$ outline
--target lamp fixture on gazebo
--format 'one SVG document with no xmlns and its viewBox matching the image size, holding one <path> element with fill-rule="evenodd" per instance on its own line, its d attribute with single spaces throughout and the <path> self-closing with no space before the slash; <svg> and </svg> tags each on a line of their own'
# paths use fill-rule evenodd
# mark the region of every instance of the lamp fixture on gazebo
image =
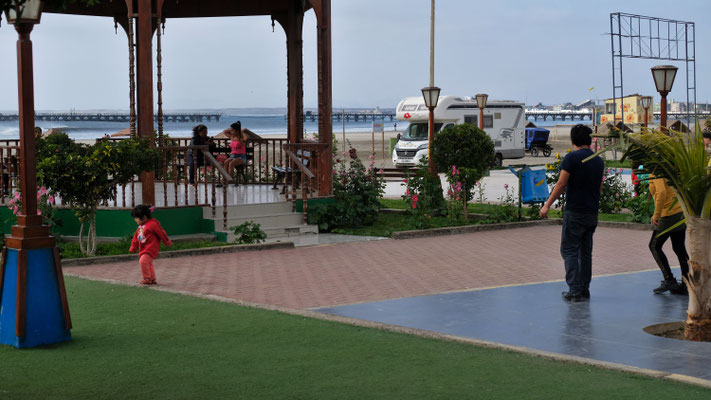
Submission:
<svg viewBox="0 0 711 400">
<path fill-rule="evenodd" d="M 27 0 L 22 4 L 17 0 L 13 0 L 13 7 L 7 10 L 6 15 L 9 24 L 13 25 L 26 23 L 29 24 L 37 24 L 40 22 L 42 7 L 42 0 Z"/>
</svg>

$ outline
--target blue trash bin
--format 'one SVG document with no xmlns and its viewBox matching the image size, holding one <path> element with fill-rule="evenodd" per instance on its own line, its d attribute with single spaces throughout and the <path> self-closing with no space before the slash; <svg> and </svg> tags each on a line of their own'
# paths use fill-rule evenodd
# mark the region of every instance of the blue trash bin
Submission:
<svg viewBox="0 0 711 400">
<path fill-rule="evenodd" d="M 525 167 L 521 172 L 521 190 L 522 202 L 526 204 L 545 202 L 549 196 L 548 187 L 546 180 L 546 174 L 545 170 L 532 170 Z"/>
</svg>

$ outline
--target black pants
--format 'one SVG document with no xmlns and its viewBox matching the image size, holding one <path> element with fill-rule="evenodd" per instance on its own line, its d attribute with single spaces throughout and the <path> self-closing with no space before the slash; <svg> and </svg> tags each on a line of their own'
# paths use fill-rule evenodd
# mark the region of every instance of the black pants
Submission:
<svg viewBox="0 0 711 400">
<path fill-rule="evenodd" d="M 689 272 L 688 261 L 689 257 L 685 247 L 685 234 L 686 228 L 659 235 L 659 231 L 653 231 L 649 246 L 653 256 L 663 274 L 665 280 L 675 279 L 670 268 L 668 260 L 662 249 L 663 245 L 671 237 L 672 248 L 678 259 L 680 264 L 682 276 L 687 277 Z"/>
</svg>

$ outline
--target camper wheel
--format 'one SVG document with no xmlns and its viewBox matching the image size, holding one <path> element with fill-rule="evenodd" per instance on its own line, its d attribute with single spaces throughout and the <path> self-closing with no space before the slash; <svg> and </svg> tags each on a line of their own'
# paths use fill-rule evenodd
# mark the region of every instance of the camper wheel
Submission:
<svg viewBox="0 0 711 400">
<path fill-rule="evenodd" d="M 551 150 L 553 150 L 549 147 L 548 147 L 543 150 L 543 154 L 545 157 L 549 157 L 551 154 Z"/>
<path fill-rule="evenodd" d="M 537 157 L 539 153 L 539 151 L 537 147 L 532 147 L 530 151 L 531 156 L 533 157 Z"/>
<path fill-rule="evenodd" d="M 497 166 L 502 166 L 503 162 L 503 157 L 500 153 L 496 153 L 494 159 L 494 164 Z"/>
</svg>

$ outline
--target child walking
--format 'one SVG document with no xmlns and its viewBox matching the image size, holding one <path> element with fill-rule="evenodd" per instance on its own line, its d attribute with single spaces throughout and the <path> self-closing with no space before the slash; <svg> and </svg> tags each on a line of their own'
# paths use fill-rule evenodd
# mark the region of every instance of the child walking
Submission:
<svg viewBox="0 0 711 400">
<path fill-rule="evenodd" d="M 145 205 L 138 205 L 133 209 L 131 214 L 138 225 L 138 227 L 133 237 L 129 252 L 133 253 L 138 250 L 139 254 L 139 264 L 141 269 L 142 279 L 140 284 L 157 284 L 156 277 L 153 265 L 153 260 L 157 258 L 161 241 L 170 247 L 172 243 L 158 221 L 151 216 L 151 210 L 149 206 Z"/>
</svg>

